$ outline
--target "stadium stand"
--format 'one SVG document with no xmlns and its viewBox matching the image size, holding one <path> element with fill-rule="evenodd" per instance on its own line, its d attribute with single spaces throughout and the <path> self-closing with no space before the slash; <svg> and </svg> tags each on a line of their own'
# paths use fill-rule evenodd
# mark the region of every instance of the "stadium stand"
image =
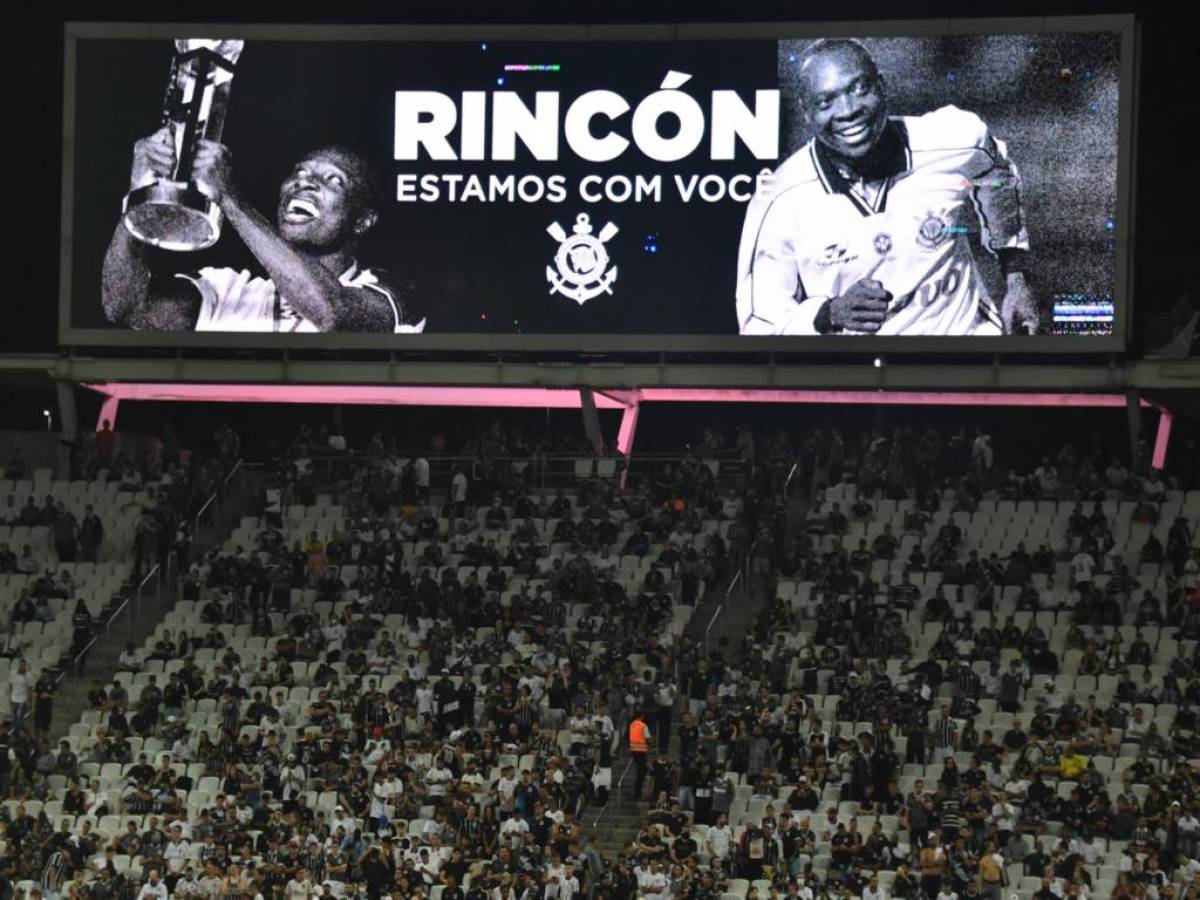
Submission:
<svg viewBox="0 0 1200 900">
<path fill-rule="evenodd" d="M 495 891 L 545 877 L 590 889 L 605 866 L 579 824 L 585 811 L 605 806 L 611 784 L 612 756 L 634 696 L 676 668 L 682 635 L 704 591 L 720 579 L 742 501 L 717 490 L 716 466 L 690 456 L 668 474 L 624 491 L 610 459 L 571 462 L 572 488 L 528 489 L 523 466 L 492 466 L 454 474 L 447 493 L 428 495 L 416 461 L 370 455 L 326 460 L 341 484 L 337 494 L 320 489 L 321 463 L 302 453 L 280 460 L 265 482 L 261 515 L 245 517 L 221 547 L 191 564 L 180 580 L 178 601 L 142 648 L 128 648 L 110 685 L 95 684 L 91 705 L 54 750 L 45 743 L 12 771 L 6 831 L 36 850 L 20 858 L 17 889 L 25 892 L 70 871 L 59 890 L 137 892 L 161 882 L 176 896 L 199 895 L 248 871 L 260 891 L 380 895 L 386 882 L 400 896 L 453 896 L 456 882 L 474 896 L 495 877 Z M 394 872 L 383 864 L 376 848 L 404 855 Z"/>
<path fill-rule="evenodd" d="M 775 532 L 773 597 L 735 663 L 714 655 L 688 686 L 689 715 L 678 732 L 678 756 L 652 766 L 654 805 L 642 829 L 604 882 L 614 896 L 684 891 L 686 896 L 971 897 L 1167 897 L 1195 893 L 1196 696 L 1196 567 L 1190 524 L 1200 506 L 1200 493 L 1168 490 L 1154 472 L 1131 473 L 1118 463 L 1067 453 L 1025 475 L 994 471 L 990 438 L 897 432 L 847 444 L 837 435 L 809 434 L 800 453 L 817 492 L 800 527 Z M 787 468 L 771 457 L 787 445 L 786 438 L 767 451 L 763 479 L 777 483 Z"/>
<path fill-rule="evenodd" d="M 526 465 L 497 453 L 453 464 L 383 451 L 325 453 L 329 440 L 298 440 L 264 472 L 261 502 L 217 547 L 181 568 L 177 600 L 142 647 L 131 647 L 57 746 L 12 730 L 2 827 L 17 889 L 81 897 L 219 896 L 716 898 L 861 897 L 1167 898 L 1197 892 L 1196 718 L 1199 624 L 1193 532 L 1200 493 L 1169 488 L 1156 473 L 1087 451 L 1060 454 L 1022 475 L 1000 469 L 988 437 L 909 430 L 846 441 L 834 433 L 736 437 L 733 447 L 749 468 L 734 487 L 699 453 L 629 480 L 590 456 L 552 468 L 569 486 L 543 486 L 550 463 Z M 700 640 L 720 615 L 696 610 L 745 577 L 752 627 L 724 642 Z M 634 716 L 650 725 L 644 786 L 624 752 Z M 635 813 L 636 833 L 624 833 L 619 803 Z"/>
</svg>

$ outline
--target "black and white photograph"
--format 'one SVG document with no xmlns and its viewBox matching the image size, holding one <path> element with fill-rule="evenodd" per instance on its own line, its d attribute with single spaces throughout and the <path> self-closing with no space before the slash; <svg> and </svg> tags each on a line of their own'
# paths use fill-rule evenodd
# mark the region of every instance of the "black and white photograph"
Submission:
<svg viewBox="0 0 1200 900">
<path fill-rule="evenodd" d="M 739 258 L 738 315 L 741 334 L 987 335 L 1030 334 L 1060 327 L 1055 308 L 1069 294 L 1108 297 L 1111 328 L 1117 160 L 1118 45 L 1114 35 L 1003 35 L 852 40 L 837 38 L 779 43 L 779 67 L 790 151 L 775 173 L 773 191 L 749 203 Z"/>
</svg>

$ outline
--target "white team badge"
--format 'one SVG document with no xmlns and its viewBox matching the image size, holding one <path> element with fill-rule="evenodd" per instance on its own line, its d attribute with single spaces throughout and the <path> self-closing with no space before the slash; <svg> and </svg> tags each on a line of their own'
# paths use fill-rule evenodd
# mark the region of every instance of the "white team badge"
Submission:
<svg viewBox="0 0 1200 900">
<path fill-rule="evenodd" d="M 575 300 L 580 305 L 602 293 L 612 294 L 612 286 L 616 279 L 618 271 L 615 265 L 609 268 L 609 257 L 605 243 L 618 233 L 619 228 L 609 221 L 597 235 L 593 235 L 589 216 L 584 212 L 577 216 L 570 236 L 556 221 L 546 228 L 549 235 L 560 243 L 554 258 L 555 267 L 546 266 L 546 277 L 551 286 L 550 294 L 560 293 Z"/>
</svg>

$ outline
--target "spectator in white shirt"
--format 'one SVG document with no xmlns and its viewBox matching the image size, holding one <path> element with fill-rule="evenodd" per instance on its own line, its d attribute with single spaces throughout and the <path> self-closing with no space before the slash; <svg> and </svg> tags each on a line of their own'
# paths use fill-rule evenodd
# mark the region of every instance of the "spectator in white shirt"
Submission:
<svg viewBox="0 0 1200 900">
<path fill-rule="evenodd" d="M 308 869 L 300 868 L 292 879 L 288 881 L 285 890 L 286 900 L 310 900 L 320 892 L 311 881 Z"/>
<path fill-rule="evenodd" d="M 190 855 L 190 843 L 184 838 L 181 825 L 174 825 L 171 830 L 171 838 L 166 845 L 163 852 L 163 857 L 167 865 L 167 871 L 172 874 L 178 874 L 182 872 L 185 864 Z"/>
<path fill-rule="evenodd" d="M 506 766 L 501 769 L 501 774 L 493 788 L 500 813 L 511 813 L 513 809 L 515 789 L 519 782 L 515 777 L 515 771 L 512 766 Z"/>
<path fill-rule="evenodd" d="M 464 471 L 460 467 L 455 473 L 451 482 L 451 501 L 453 505 L 454 515 L 459 518 L 463 517 L 466 511 L 469 481 Z"/>
<path fill-rule="evenodd" d="M 304 767 L 298 763 L 296 755 L 290 754 L 286 764 L 280 771 L 281 798 L 285 802 L 293 800 L 305 789 L 306 776 Z"/>
<path fill-rule="evenodd" d="M 861 896 L 862 900 L 885 900 L 885 891 L 879 886 L 877 876 L 872 874 L 868 882 L 863 888 Z"/>
<path fill-rule="evenodd" d="M 733 834 L 728 822 L 728 816 L 723 813 L 718 816 L 717 823 L 708 830 L 705 842 L 708 855 L 716 864 L 718 868 L 725 868 L 729 861 L 733 844 Z"/>
<path fill-rule="evenodd" d="M 521 816 L 511 816 L 500 825 L 500 835 L 514 851 L 520 848 L 524 841 L 523 834 L 530 832 L 530 826 Z"/>
<path fill-rule="evenodd" d="M 335 808 L 333 817 L 331 821 L 331 829 L 335 832 L 339 827 L 343 829 L 347 835 L 353 834 L 358 825 L 357 819 L 349 815 L 345 807 L 338 804 Z"/>
<path fill-rule="evenodd" d="M 1146 721 L 1143 708 L 1139 707 L 1135 707 L 1134 714 L 1127 724 L 1124 734 L 1124 740 L 1135 743 L 1145 738 L 1149 728 L 1149 723 Z"/>
<path fill-rule="evenodd" d="M 453 778 L 452 773 L 436 756 L 425 776 L 425 781 L 427 788 L 427 793 L 431 800 L 438 801 L 446 796 L 447 785 Z"/>
<path fill-rule="evenodd" d="M 1183 854 L 1193 861 L 1197 855 L 1197 846 L 1200 841 L 1200 821 L 1191 807 L 1185 809 L 1177 821 L 1177 826 L 1180 848 Z M 1185 884 L 1191 881 L 1189 876 Z"/>
<path fill-rule="evenodd" d="M 170 822 L 168 830 L 173 834 L 176 828 L 180 829 L 180 835 L 186 841 L 192 840 L 191 823 L 185 818 L 181 818 Z"/>
<path fill-rule="evenodd" d="M 519 678 L 517 686 L 518 694 L 522 688 L 528 686 L 530 690 L 532 700 L 536 703 L 540 702 L 544 691 L 545 683 L 545 679 L 536 673 L 528 671 Z"/>
<path fill-rule="evenodd" d="M 1041 465 L 1035 470 L 1034 474 L 1039 486 L 1041 497 L 1051 499 L 1057 495 L 1059 483 L 1059 475 L 1058 471 L 1049 458 L 1043 458 Z"/>
<path fill-rule="evenodd" d="M 428 501 L 430 485 L 430 465 L 427 459 L 423 457 L 419 457 L 412 463 L 414 478 L 414 482 L 417 494 L 417 499 L 422 502 Z"/>
<path fill-rule="evenodd" d="M 997 831 L 1000 835 L 1001 842 L 1006 842 L 1008 834 L 1014 830 L 1018 811 L 1014 805 L 1008 801 L 1007 795 L 1000 791 L 997 796 L 997 802 L 992 805 L 991 814 Z"/>
<path fill-rule="evenodd" d="M 1098 847 L 1091 841 L 1087 841 L 1078 836 L 1071 838 L 1069 845 L 1069 852 L 1081 856 L 1087 865 L 1092 866 L 1097 864 L 1102 854 L 1106 853 L 1106 842 Z"/>
<path fill-rule="evenodd" d="M 664 898 L 668 896 L 670 883 L 661 863 L 657 862 L 651 862 L 648 867 L 636 869 L 636 873 L 639 891 L 644 895 L 651 898 Z"/>
<path fill-rule="evenodd" d="M 340 652 L 343 646 L 347 633 L 345 625 L 339 620 L 335 618 L 323 628 L 323 635 L 326 641 L 326 652 L 331 653 L 335 651 Z"/>
<path fill-rule="evenodd" d="M 580 883 L 574 872 L 574 867 L 568 863 L 564 868 L 563 873 L 558 882 L 558 896 L 559 900 L 572 900 L 580 894 Z"/>
<path fill-rule="evenodd" d="M 190 743 L 189 736 L 186 732 L 178 737 L 173 744 L 171 750 L 172 755 L 175 760 L 182 763 L 190 763 L 194 761 L 195 755 Z"/>
<path fill-rule="evenodd" d="M 149 877 L 146 883 L 142 887 L 138 895 L 137 900 L 167 900 L 168 896 L 168 890 L 164 882 L 160 880 L 158 869 L 151 869 L 149 873 Z"/>
<path fill-rule="evenodd" d="M 416 710 L 418 717 L 425 716 L 433 716 L 434 710 L 434 693 L 432 688 L 427 681 L 423 681 L 415 690 Z"/>
<path fill-rule="evenodd" d="M 119 655 L 117 663 L 116 670 L 120 672 L 124 672 L 137 673 L 142 671 L 143 665 L 141 657 L 134 644 L 131 642 L 126 644 L 125 650 Z"/>
<path fill-rule="evenodd" d="M 1177 874 L 1181 883 L 1186 886 L 1191 884 L 1196 876 L 1200 874 L 1200 861 L 1194 858 L 1190 858 L 1184 864 L 1177 869 Z"/>
<path fill-rule="evenodd" d="M 1088 552 L 1082 550 L 1071 559 L 1071 576 L 1072 586 L 1077 589 L 1083 585 L 1090 585 L 1093 579 L 1093 574 L 1096 562 Z"/>
<path fill-rule="evenodd" d="M 28 707 L 30 691 L 34 681 L 26 660 L 22 659 L 18 661 L 16 669 L 10 672 L 9 678 L 12 721 L 14 729 L 22 723 Z"/>
</svg>

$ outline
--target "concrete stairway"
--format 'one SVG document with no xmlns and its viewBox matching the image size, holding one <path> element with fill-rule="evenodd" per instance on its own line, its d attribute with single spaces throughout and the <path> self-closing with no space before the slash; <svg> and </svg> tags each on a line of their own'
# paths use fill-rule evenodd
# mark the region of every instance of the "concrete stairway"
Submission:
<svg viewBox="0 0 1200 900">
<path fill-rule="evenodd" d="M 87 705 L 87 695 L 96 678 L 105 684 L 111 683 L 119 656 L 129 642 L 140 648 L 174 605 L 177 595 L 177 572 L 173 572 L 156 587 L 153 580 L 146 585 L 139 604 L 134 594 L 136 585 L 127 586 L 130 603 L 106 626 L 101 626 L 97 641 L 86 655 L 80 676 L 68 671 L 55 694 L 50 734 L 52 741 L 67 734 L 71 725 L 78 722 Z M 231 483 L 229 492 L 218 510 L 212 523 L 191 546 L 191 558 L 195 559 L 221 545 L 247 512 L 260 486 L 260 474 L 244 470 L 239 478 Z"/>
<path fill-rule="evenodd" d="M 729 661 L 738 653 L 743 639 L 751 630 L 767 599 L 765 578 L 752 576 L 746 585 L 740 578 L 733 590 L 728 590 L 732 579 L 725 579 L 708 594 L 696 609 L 686 631 L 686 636 L 701 643 L 718 607 L 723 607 L 708 636 L 714 649 L 721 648 Z M 607 807 L 601 810 L 588 810 L 583 821 L 589 828 L 591 845 L 610 861 L 629 847 L 644 823 L 650 804 L 648 799 L 633 799 L 634 774 L 623 735 L 621 749 L 613 758 L 614 788 Z M 679 758 L 679 730 L 686 707 L 686 699 L 679 698 L 672 719 L 669 755 L 673 761 Z M 643 793 L 650 791 L 648 782 Z"/>
<path fill-rule="evenodd" d="M 585 820 L 592 830 L 591 844 L 607 859 L 612 860 L 629 846 L 644 822 L 649 805 L 646 800 L 634 800 L 633 795 L 634 772 L 631 766 L 618 792 L 615 783 L 629 764 L 629 754 L 623 750 L 614 760 L 614 788 L 606 808 L 591 813 Z"/>
</svg>

